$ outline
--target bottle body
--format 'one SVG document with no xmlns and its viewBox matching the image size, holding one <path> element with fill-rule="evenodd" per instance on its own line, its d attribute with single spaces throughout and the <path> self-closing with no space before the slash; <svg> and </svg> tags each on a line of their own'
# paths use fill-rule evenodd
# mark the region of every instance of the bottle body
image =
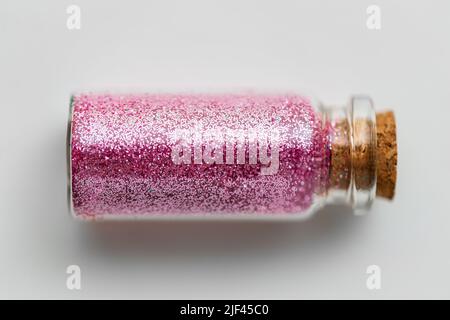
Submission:
<svg viewBox="0 0 450 320">
<path fill-rule="evenodd" d="M 327 109 L 300 95 L 223 94 L 219 95 L 95 94 L 80 94 L 72 97 L 69 136 L 69 187 L 70 203 L 74 216 L 84 218 L 189 217 L 280 217 L 285 216 L 306 217 L 329 199 L 342 200 L 355 204 L 355 179 L 352 160 L 342 160 L 344 155 L 352 150 L 354 127 L 348 113 L 354 108 Z M 364 188 L 369 191 L 365 204 L 372 202 L 376 180 L 371 176 Z M 362 108 L 368 121 L 375 119 L 372 105 Z M 364 132 L 363 140 L 373 146 L 375 141 L 372 132 Z M 340 145 L 341 161 L 337 163 L 333 157 Z M 376 173 L 366 171 L 367 175 Z"/>
</svg>

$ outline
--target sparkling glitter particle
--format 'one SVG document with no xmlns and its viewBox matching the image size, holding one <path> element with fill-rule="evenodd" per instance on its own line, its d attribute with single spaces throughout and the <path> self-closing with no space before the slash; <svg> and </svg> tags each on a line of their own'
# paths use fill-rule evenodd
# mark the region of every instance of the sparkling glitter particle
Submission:
<svg viewBox="0 0 450 320">
<path fill-rule="evenodd" d="M 73 211 L 78 216 L 87 216 L 198 215 L 234 215 L 245 214 L 256 215 L 301 214 L 311 207 L 315 194 L 324 191 L 329 168 L 329 151 L 327 130 L 323 128 L 320 116 L 312 107 L 307 99 L 297 95 L 231 95 L 103 94 L 80 94 L 73 97 L 72 106 L 71 147 L 71 185 Z M 258 149 L 259 160 L 250 160 L 251 148 L 249 132 L 256 132 L 258 137 L 270 137 L 273 132 L 278 132 L 277 137 L 267 142 L 270 154 L 276 143 L 279 149 L 279 166 L 274 174 L 262 175 L 261 170 L 269 165 L 262 162 L 261 149 Z M 183 163 L 174 163 L 172 154 L 178 142 L 176 132 L 192 133 L 182 138 L 188 142 L 189 153 L 183 152 Z M 231 131 L 239 133 L 238 140 L 228 141 L 226 133 Z M 243 148 L 244 163 L 238 163 L 239 147 Z M 232 144 L 233 154 L 227 153 L 226 143 Z M 215 157 L 207 157 L 212 147 Z M 258 148 L 263 140 L 258 140 Z M 240 146 L 236 141 L 244 142 Z"/>
</svg>

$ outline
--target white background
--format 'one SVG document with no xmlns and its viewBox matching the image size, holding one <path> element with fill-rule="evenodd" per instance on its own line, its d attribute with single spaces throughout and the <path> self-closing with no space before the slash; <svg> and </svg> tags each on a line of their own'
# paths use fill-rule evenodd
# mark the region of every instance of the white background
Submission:
<svg viewBox="0 0 450 320">
<path fill-rule="evenodd" d="M 448 187 L 450 179 L 450 36 L 450 1 L 229 1 L 14 1 L 0 2 L 0 298 L 405 298 L 450 298 L 450 212 Z M 173 91 L 180 89 L 242 88 L 307 89 L 327 104 L 344 104 L 352 93 L 370 93 L 379 109 L 393 107 L 398 121 L 399 165 L 397 195 L 394 202 L 378 201 L 365 217 L 356 217 L 346 210 L 326 209 L 304 223 L 166 223 L 85 224 L 73 221 L 67 213 L 66 188 L 65 136 L 70 93 L 79 88 L 116 87 L 123 85 Z M 82 271 L 82 291 L 71 291 L 66 288 L 66 266 L 78 264 Z M 371 291 L 366 288 L 366 267 L 372 264 L 380 265 L 382 272 L 382 290 Z M 373 3 L 381 7 L 381 31 L 368 30 L 366 8 Z M 81 7 L 81 30 L 68 30 L 66 9 L 71 3 Z"/>
</svg>

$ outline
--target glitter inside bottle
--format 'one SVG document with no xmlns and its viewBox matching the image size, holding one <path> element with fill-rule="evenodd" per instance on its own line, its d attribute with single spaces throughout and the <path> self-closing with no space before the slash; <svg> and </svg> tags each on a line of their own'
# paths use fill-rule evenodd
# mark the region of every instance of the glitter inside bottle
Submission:
<svg viewBox="0 0 450 320">
<path fill-rule="evenodd" d="M 71 210 L 75 217 L 96 219 L 105 218 L 168 217 L 306 217 L 327 202 L 344 202 L 356 208 L 368 207 L 376 195 L 392 198 L 395 186 L 396 158 L 395 123 L 391 112 L 376 114 L 368 97 L 354 97 L 347 106 L 339 108 L 326 108 L 304 96 L 289 94 L 269 95 L 251 94 L 99 94 L 76 94 L 72 97 L 68 136 L 69 198 Z"/>
</svg>

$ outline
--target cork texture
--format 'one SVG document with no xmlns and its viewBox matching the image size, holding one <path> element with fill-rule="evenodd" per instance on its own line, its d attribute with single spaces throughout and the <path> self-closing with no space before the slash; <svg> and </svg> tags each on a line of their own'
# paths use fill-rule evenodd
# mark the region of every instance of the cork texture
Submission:
<svg viewBox="0 0 450 320">
<path fill-rule="evenodd" d="M 342 121 L 335 124 L 334 133 L 331 143 L 330 188 L 343 189 L 348 189 L 353 175 L 356 189 L 360 189 L 367 190 L 374 186 L 376 176 L 376 196 L 392 199 L 394 197 L 397 171 L 397 152 L 396 127 L 394 115 L 392 111 L 376 113 L 376 145 L 370 142 L 374 141 L 372 136 L 373 132 L 373 123 L 366 120 L 356 120 L 353 126 L 353 142 L 351 141 L 349 123 L 346 121 Z M 352 142 L 354 147 L 351 148 Z"/>
<path fill-rule="evenodd" d="M 351 164 L 351 150 L 350 146 L 351 142 L 351 138 L 349 135 L 349 125 L 347 121 L 340 121 L 335 124 L 333 131 L 331 146 L 331 156 L 330 175 L 329 179 L 330 183 L 330 188 L 340 189 L 343 190 L 348 189 L 351 179 L 351 173 L 352 169 Z"/>
<path fill-rule="evenodd" d="M 376 195 L 382 197 L 393 199 L 395 193 L 395 189 L 397 176 L 397 149 L 396 128 L 396 124 L 394 114 L 391 110 L 383 113 L 377 113 L 376 117 L 377 137 L 377 157 L 376 161 L 377 169 L 377 184 Z"/>
</svg>

